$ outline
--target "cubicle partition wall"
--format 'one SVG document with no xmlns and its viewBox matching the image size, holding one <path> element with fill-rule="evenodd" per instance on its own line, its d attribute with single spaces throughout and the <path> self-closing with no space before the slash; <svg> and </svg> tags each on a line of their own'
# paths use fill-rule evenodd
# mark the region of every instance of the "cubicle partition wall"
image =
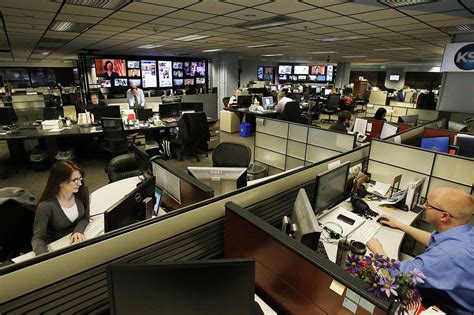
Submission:
<svg viewBox="0 0 474 315">
<path fill-rule="evenodd" d="M 280 195 L 292 188 L 300 186 L 314 180 L 316 175 L 328 169 L 328 164 L 337 160 L 342 163 L 349 161 L 354 165 L 366 159 L 369 153 L 369 147 L 361 147 L 345 154 L 341 154 L 316 164 L 283 174 L 249 187 L 174 211 L 161 217 L 140 222 L 134 225 L 117 230 L 103 236 L 37 257 L 32 260 L 0 268 L 0 310 L 1 314 L 36 312 L 73 312 L 92 313 L 99 308 L 108 308 L 108 297 L 105 270 L 106 265 L 115 262 L 175 261 L 211 258 L 222 256 L 223 250 L 223 220 L 225 203 L 232 201 L 244 208 L 262 201 L 262 196 L 269 198 Z"/>
<path fill-rule="evenodd" d="M 254 160 L 267 167 L 270 175 L 275 174 L 290 169 L 319 162 L 353 149 L 355 145 L 355 136 L 348 134 L 336 132 L 310 126 L 278 120 L 266 118 L 257 118 L 256 123 L 255 145 L 254 152 Z"/>
<path fill-rule="evenodd" d="M 224 258 L 240 258 L 249 257 L 255 259 L 256 269 L 256 285 L 257 293 L 263 297 L 280 314 L 394 314 L 399 305 L 392 300 L 377 298 L 366 290 L 366 284 L 360 279 L 354 277 L 339 266 L 331 262 L 322 255 L 308 248 L 250 212 L 245 210 L 233 203 L 227 203 L 224 224 Z M 336 284 L 343 284 L 340 291 L 335 290 Z M 296 194 L 293 194 L 292 203 L 296 198 Z"/>
<path fill-rule="evenodd" d="M 386 117 L 387 121 L 392 122 L 398 122 L 398 117 L 403 116 L 414 115 L 418 115 L 418 121 L 422 123 L 435 120 L 439 118 L 439 112 L 435 110 L 420 109 L 404 107 L 395 106 L 387 105 L 380 105 L 368 103 L 367 108 L 365 113 L 366 117 L 373 117 L 377 109 L 381 107 L 386 109 L 387 111 Z"/>
<path fill-rule="evenodd" d="M 371 144 L 368 167 L 368 171 L 371 175 L 371 179 L 387 183 L 392 183 L 394 178 L 401 174 L 402 176 L 400 187 L 405 189 L 410 181 L 421 178 L 425 178 L 425 183 L 423 189 L 422 197 L 425 197 L 436 188 L 447 187 L 453 187 L 471 193 L 472 187 L 474 180 L 474 159 L 431 151 L 411 146 L 379 140 L 373 140 Z"/>
</svg>

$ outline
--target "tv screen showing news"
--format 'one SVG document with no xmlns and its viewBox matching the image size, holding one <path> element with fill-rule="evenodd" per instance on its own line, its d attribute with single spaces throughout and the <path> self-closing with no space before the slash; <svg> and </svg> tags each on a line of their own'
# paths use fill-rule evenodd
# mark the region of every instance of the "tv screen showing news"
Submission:
<svg viewBox="0 0 474 315">
<path fill-rule="evenodd" d="M 201 76 L 205 76 L 206 74 L 205 62 L 184 62 L 184 70 L 185 76 L 192 77 Z"/>
<path fill-rule="evenodd" d="M 183 78 L 183 71 L 181 70 L 173 70 L 173 78 Z"/>
<path fill-rule="evenodd" d="M 305 75 L 298 75 L 298 80 L 303 81 L 307 80 L 307 76 Z"/>
<path fill-rule="evenodd" d="M 309 72 L 309 66 L 294 66 L 294 74 L 299 75 L 307 75 Z"/>
<path fill-rule="evenodd" d="M 128 62 L 127 60 L 127 67 L 130 69 L 139 69 L 140 67 L 140 61 L 133 61 L 129 60 Z"/>
<path fill-rule="evenodd" d="M 326 67 L 323 65 L 315 65 L 311 66 L 311 74 L 314 75 L 325 75 L 326 71 Z"/>
<path fill-rule="evenodd" d="M 288 80 L 288 75 L 279 75 L 279 80 L 284 81 Z"/>
<path fill-rule="evenodd" d="M 129 86 L 136 86 L 141 87 L 142 84 L 140 83 L 142 83 L 140 79 L 129 79 Z"/>
<path fill-rule="evenodd" d="M 298 79 L 299 78 L 295 75 L 289 75 L 288 79 L 291 81 L 297 81 Z"/>
<path fill-rule="evenodd" d="M 106 88 L 111 87 L 111 80 L 107 79 L 108 80 L 98 80 L 97 83 L 100 88 Z"/>
<path fill-rule="evenodd" d="M 173 69 L 183 69 L 183 62 L 173 62 Z"/>
<path fill-rule="evenodd" d="M 205 78 L 196 78 L 196 84 L 205 84 Z"/>
<path fill-rule="evenodd" d="M 173 85 L 176 86 L 182 86 L 184 84 L 184 80 L 182 79 L 173 79 Z"/>
<path fill-rule="evenodd" d="M 194 79 L 184 79 L 184 85 L 194 85 Z"/>
<path fill-rule="evenodd" d="M 127 87 L 127 79 L 123 78 L 116 78 L 114 82 L 114 86 L 119 87 Z"/>
<path fill-rule="evenodd" d="M 283 75 L 285 74 L 290 75 L 292 74 L 292 66 L 290 65 L 279 65 L 278 68 L 278 74 Z"/>
<path fill-rule="evenodd" d="M 96 76 L 102 78 L 107 79 L 126 76 L 125 60 L 121 59 L 95 59 Z"/>
<path fill-rule="evenodd" d="M 141 72 L 143 83 L 143 87 L 146 88 L 153 88 L 157 87 L 157 78 L 156 61 L 154 60 L 142 60 L 141 63 Z"/>
<path fill-rule="evenodd" d="M 329 82 L 333 81 L 334 70 L 334 66 L 332 65 L 328 65 L 326 69 L 326 80 Z"/>
<path fill-rule="evenodd" d="M 160 87 L 172 87 L 172 77 L 171 73 L 172 63 L 171 61 L 158 61 L 159 84 Z"/>
<path fill-rule="evenodd" d="M 141 76 L 141 72 L 140 69 L 128 69 L 128 77 L 139 77 Z"/>
</svg>

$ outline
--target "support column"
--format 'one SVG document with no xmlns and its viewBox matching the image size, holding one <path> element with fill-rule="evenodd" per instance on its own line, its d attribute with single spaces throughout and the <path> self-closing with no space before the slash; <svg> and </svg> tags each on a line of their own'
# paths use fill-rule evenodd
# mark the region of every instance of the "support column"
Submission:
<svg viewBox="0 0 474 315">
<path fill-rule="evenodd" d="M 337 63 L 337 70 L 335 82 L 335 88 L 344 88 L 345 86 L 349 84 L 350 75 L 351 67 L 351 63 L 349 62 L 341 62 Z"/>
<path fill-rule="evenodd" d="M 218 106 L 217 111 L 219 114 L 223 107 L 222 99 L 227 96 L 232 96 L 238 87 L 238 74 L 239 58 L 238 54 L 234 53 L 221 53 L 213 60 L 214 70 L 214 86 L 217 86 L 218 90 Z"/>
</svg>

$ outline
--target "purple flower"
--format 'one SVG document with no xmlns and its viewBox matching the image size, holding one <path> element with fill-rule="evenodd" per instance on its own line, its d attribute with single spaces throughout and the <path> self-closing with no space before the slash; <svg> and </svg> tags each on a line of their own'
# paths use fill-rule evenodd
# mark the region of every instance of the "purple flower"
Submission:
<svg viewBox="0 0 474 315">
<path fill-rule="evenodd" d="M 369 283 L 369 285 L 366 290 L 369 292 L 373 293 L 375 296 L 379 298 L 382 297 L 382 293 L 380 285 L 376 282 L 372 282 L 374 283 Z"/>
<path fill-rule="evenodd" d="M 350 272 L 353 273 L 355 273 L 359 271 L 362 267 L 362 262 L 359 256 L 351 255 L 349 255 L 345 264 L 345 269 Z"/>
<path fill-rule="evenodd" d="M 367 262 L 368 264 L 372 264 L 375 266 L 383 266 L 384 262 L 384 258 L 382 255 L 370 253 L 370 254 L 365 256 L 364 258 Z"/>
<path fill-rule="evenodd" d="M 398 296 L 398 294 L 396 290 L 399 286 L 393 282 L 395 282 L 395 279 L 389 279 L 385 277 L 381 277 L 379 282 L 380 290 L 384 293 L 385 293 L 387 297 L 390 297 L 390 295 Z"/>
<path fill-rule="evenodd" d="M 399 261 L 395 259 L 391 259 L 387 257 L 384 262 L 385 264 L 385 268 L 390 269 L 394 269 L 399 270 L 400 266 L 400 262 Z"/>
<path fill-rule="evenodd" d="M 417 268 L 416 268 L 411 272 L 412 276 L 412 284 L 415 285 L 419 283 L 424 283 L 424 280 L 425 276 L 423 272 Z"/>
</svg>

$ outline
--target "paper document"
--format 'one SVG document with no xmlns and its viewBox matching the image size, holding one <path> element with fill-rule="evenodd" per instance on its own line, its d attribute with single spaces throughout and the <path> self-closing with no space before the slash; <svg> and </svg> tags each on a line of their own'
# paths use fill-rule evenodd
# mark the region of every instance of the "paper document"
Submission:
<svg viewBox="0 0 474 315">
<path fill-rule="evenodd" d="M 388 192 L 391 186 L 390 184 L 380 183 L 382 182 L 376 182 L 375 185 L 368 187 L 367 191 L 370 193 L 376 194 L 385 197 Z"/>
<path fill-rule="evenodd" d="M 366 119 L 355 119 L 353 130 L 353 132 L 356 132 L 360 134 L 364 135 L 366 131 L 368 122 Z"/>
<path fill-rule="evenodd" d="M 406 194 L 406 190 L 403 190 L 393 193 L 391 197 L 385 199 L 380 201 L 379 205 L 392 205 L 397 203 L 401 201 L 405 198 Z"/>
</svg>

